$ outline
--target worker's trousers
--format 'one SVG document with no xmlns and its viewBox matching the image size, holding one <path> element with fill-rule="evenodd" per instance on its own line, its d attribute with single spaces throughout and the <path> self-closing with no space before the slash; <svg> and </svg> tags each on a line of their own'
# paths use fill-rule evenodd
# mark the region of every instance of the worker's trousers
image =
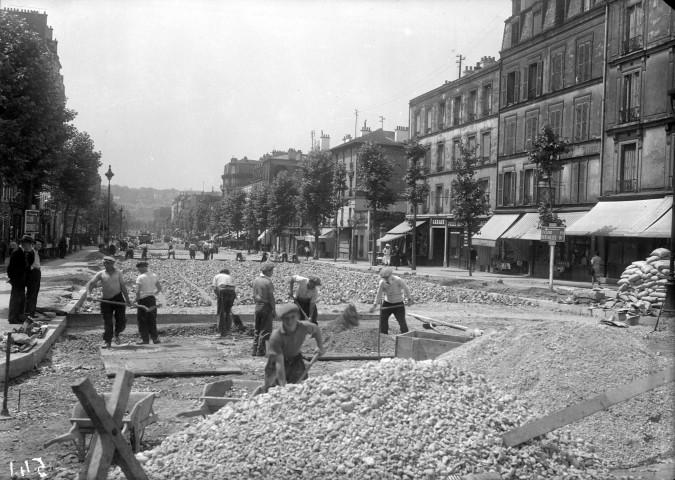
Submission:
<svg viewBox="0 0 675 480">
<path fill-rule="evenodd" d="M 310 316 L 311 303 L 309 299 L 303 299 L 295 296 L 295 302 L 304 313 L 306 318 L 309 319 L 310 322 L 318 325 L 317 317 L 318 317 L 317 311 L 316 307 Z"/>
<path fill-rule="evenodd" d="M 274 311 L 274 307 L 266 303 L 257 303 L 255 309 L 255 317 L 254 334 L 252 354 L 254 356 L 264 356 L 266 351 L 266 341 L 268 341 L 272 332 Z"/>
<path fill-rule="evenodd" d="M 289 384 L 294 384 L 299 383 L 300 379 L 305 371 L 307 369 L 301 354 L 298 355 L 289 359 L 284 358 L 284 362 L 286 381 Z M 265 379 L 265 389 L 280 385 L 279 384 L 276 369 L 276 364 L 274 360 L 270 358 L 267 363 L 264 371 Z"/>
<path fill-rule="evenodd" d="M 35 314 L 36 306 L 41 283 L 41 270 L 37 268 L 35 269 L 31 269 L 28 275 L 25 312 L 29 316 L 34 316 Z"/>
<path fill-rule="evenodd" d="M 388 321 L 391 315 L 394 315 L 399 325 L 401 333 L 407 333 L 409 330 L 407 326 L 405 315 L 405 306 L 403 302 L 391 303 L 383 300 L 380 312 L 380 333 L 388 334 L 389 328 Z"/>
<path fill-rule="evenodd" d="M 139 333 L 143 342 L 148 342 L 151 337 L 154 341 L 158 339 L 157 324 L 156 325 L 157 315 L 157 309 L 147 312 L 141 308 L 137 308 L 137 321 Z M 138 304 L 150 308 L 156 305 L 156 297 L 151 295 L 138 300 Z"/>
<path fill-rule="evenodd" d="M 103 339 L 106 343 L 110 343 L 112 341 L 113 335 L 117 336 L 125 330 L 126 324 L 126 317 L 125 315 L 126 305 L 118 305 L 106 303 L 101 303 L 101 313 L 104 323 L 104 330 Z M 104 299 L 111 301 L 125 303 L 125 299 L 121 293 L 120 293 L 109 299 Z M 115 320 L 113 324 L 113 315 Z"/>
<path fill-rule="evenodd" d="M 14 280 L 12 283 L 9 305 L 8 320 L 10 324 L 22 324 L 25 318 L 26 294 L 26 286 L 24 282 Z"/>
<path fill-rule="evenodd" d="M 217 291 L 217 304 L 218 326 L 218 332 L 222 335 L 230 333 L 232 329 L 232 308 L 236 295 L 235 288 L 225 288 L 219 287 Z"/>
</svg>

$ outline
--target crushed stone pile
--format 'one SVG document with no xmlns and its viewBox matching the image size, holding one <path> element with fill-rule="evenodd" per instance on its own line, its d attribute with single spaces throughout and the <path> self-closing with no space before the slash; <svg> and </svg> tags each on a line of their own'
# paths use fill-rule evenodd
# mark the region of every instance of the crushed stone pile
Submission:
<svg viewBox="0 0 675 480">
<path fill-rule="evenodd" d="M 167 439 L 154 449 L 136 454 L 150 479 L 184 478 L 197 479 L 231 478 L 368 479 L 433 479 L 472 473 L 499 472 L 504 478 L 541 479 L 549 478 L 606 479 L 609 473 L 589 443 L 551 435 L 516 448 L 502 446 L 501 434 L 524 421 L 531 415 L 526 406 L 494 388 L 482 376 L 464 371 L 445 362 L 417 361 L 394 359 L 324 377 L 310 378 L 305 384 L 273 389 L 267 394 L 229 406 Z M 118 468 L 111 473 L 112 478 L 123 478 Z"/>
<path fill-rule="evenodd" d="M 478 338 L 439 357 L 454 365 L 486 376 L 496 387 L 527 401 L 540 417 L 624 385 L 639 377 L 669 368 L 671 362 L 655 352 L 648 349 L 641 339 L 627 329 L 620 329 L 581 321 L 567 320 L 563 321 L 543 321 L 522 326 L 509 327 L 505 330 Z M 671 453 L 675 435 L 673 430 L 675 387 L 670 383 L 593 415 L 562 429 L 597 445 L 600 456 L 618 466 L 627 467 L 643 464 Z M 666 331 L 655 335 L 669 335 Z"/>
<path fill-rule="evenodd" d="M 671 252 L 664 248 L 658 248 L 652 252 L 645 261 L 635 261 L 624 270 L 618 283 L 619 287 L 617 299 L 622 301 L 627 307 L 634 307 L 642 311 L 657 310 L 661 308 L 666 297 L 666 286 L 667 278 L 670 273 L 669 267 Z"/>
</svg>

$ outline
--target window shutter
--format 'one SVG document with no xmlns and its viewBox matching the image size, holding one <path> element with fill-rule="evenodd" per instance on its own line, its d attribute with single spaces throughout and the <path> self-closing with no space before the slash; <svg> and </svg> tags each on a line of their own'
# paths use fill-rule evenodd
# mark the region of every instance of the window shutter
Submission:
<svg viewBox="0 0 675 480">
<path fill-rule="evenodd" d="M 519 176 L 519 189 L 518 204 L 523 206 L 524 202 L 524 185 L 525 171 L 526 170 L 522 169 Z"/>
<path fill-rule="evenodd" d="M 511 205 L 515 205 L 516 203 L 517 183 L 515 178 L 517 174 L 515 170 L 512 173 L 512 180 L 510 183 L 512 189 L 511 196 Z"/>
<path fill-rule="evenodd" d="M 503 194 L 504 178 L 504 174 L 503 173 L 499 174 L 498 173 L 497 186 L 497 205 L 499 206 L 503 206 Z"/>
<path fill-rule="evenodd" d="M 507 80 L 508 74 L 502 76 L 501 83 L 502 84 L 501 91 L 501 107 L 505 107 L 507 103 Z"/>
<path fill-rule="evenodd" d="M 574 135 L 573 137 L 575 141 L 579 141 L 580 139 L 580 119 L 581 105 L 575 105 L 574 116 Z"/>
<path fill-rule="evenodd" d="M 537 62 L 536 71 L 536 95 L 538 96 L 542 94 L 542 90 L 543 68 L 543 64 L 542 60 Z"/>
<path fill-rule="evenodd" d="M 523 74 L 523 79 L 521 97 L 525 100 L 529 99 L 528 98 L 528 85 L 530 66 L 526 66 L 524 69 Z"/>
<path fill-rule="evenodd" d="M 589 137 L 589 113 L 590 103 L 584 103 L 583 106 L 582 130 L 582 138 L 587 141 Z"/>
<path fill-rule="evenodd" d="M 445 191 L 445 197 L 444 202 L 447 207 L 448 205 L 448 213 L 449 211 L 451 206 L 450 199 L 450 189 L 446 188 Z"/>
<path fill-rule="evenodd" d="M 432 108 L 432 125 L 431 127 L 433 131 L 436 131 L 437 129 L 437 107 L 435 104 Z"/>
<path fill-rule="evenodd" d="M 520 77 L 520 72 L 519 70 L 515 72 L 515 78 L 514 99 L 514 103 L 520 101 L 519 93 Z"/>
</svg>

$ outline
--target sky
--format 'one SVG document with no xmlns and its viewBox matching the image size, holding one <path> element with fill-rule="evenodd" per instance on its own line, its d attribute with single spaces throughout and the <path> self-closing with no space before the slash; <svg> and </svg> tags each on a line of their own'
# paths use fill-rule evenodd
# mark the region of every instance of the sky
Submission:
<svg viewBox="0 0 675 480">
<path fill-rule="evenodd" d="M 504 22 L 511 10 L 511 0 L 301 0 L 0 0 L 2 6 L 46 11 L 58 45 L 69 108 L 78 113 L 74 123 L 79 130 L 88 132 L 102 155 L 102 176 L 110 165 L 114 173 L 113 184 L 135 187 L 219 190 L 224 165 L 231 157 L 256 159 L 273 150 L 299 149 L 306 153 L 311 147 L 311 131 L 331 135 L 331 147 L 341 143 L 345 134 L 355 135 L 355 112 L 358 108 L 358 131 L 365 121 L 374 130 L 381 127 L 380 115 L 386 130 L 408 125 L 408 100 L 458 77 L 457 54 L 465 56 L 465 64 L 474 65 L 483 56 L 499 56 Z"/>
</svg>

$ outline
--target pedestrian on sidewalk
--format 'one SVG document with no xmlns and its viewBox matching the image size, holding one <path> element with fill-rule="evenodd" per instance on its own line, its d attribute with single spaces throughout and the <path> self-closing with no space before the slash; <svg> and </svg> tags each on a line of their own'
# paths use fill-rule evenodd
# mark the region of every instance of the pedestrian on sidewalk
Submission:
<svg viewBox="0 0 675 480">
<path fill-rule="evenodd" d="M 369 312 L 373 312 L 381 305 L 380 314 L 380 333 L 388 334 L 388 321 L 391 315 L 394 315 L 399 325 L 401 334 L 409 331 L 406 321 L 405 314 L 404 293 L 408 300 L 408 305 L 412 306 L 414 302 L 407 285 L 401 278 L 393 274 L 393 269 L 389 267 L 380 270 L 380 279 L 375 300 Z"/>
<path fill-rule="evenodd" d="M 103 258 L 104 269 L 96 274 L 86 285 L 87 297 L 87 301 L 92 301 L 91 291 L 95 284 L 101 281 L 102 289 L 102 300 L 130 304 L 130 299 L 122 274 L 120 270 L 115 269 L 115 258 L 108 255 Z M 104 302 L 101 303 L 101 313 L 104 324 L 104 332 L 103 337 L 104 343 L 103 348 L 110 348 L 113 339 L 118 346 L 121 342 L 119 336 L 125 330 L 126 324 L 126 319 L 125 315 L 126 305 L 118 305 Z M 113 316 L 116 321 L 113 323 Z"/>
<path fill-rule="evenodd" d="M 13 250 L 8 264 L 7 273 L 11 287 L 8 318 L 9 324 L 21 324 L 25 321 L 26 299 L 26 289 L 29 277 L 31 266 L 34 262 L 35 253 L 32 248 L 33 240 L 29 235 L 23 235 L 20 246 Z"/>
<path fill-rule="evenodd" d="M 316 352 L 321 356 L 325 354 L 322 336 L 319 327 L 311 323 L 299 320 L 299 307 L 294 304 L 286 304 L 280 307 L 279 312 L 282 325 L 272 333 L 269 342 L 269 358 L 265 368 L 265 375 L 264 392 L 274 386 L 286 387 L 286 383 L 297 384 L 305 374 L 306 368 L 301 352 L 303 344 L 307 336 L 313 336 L 317 345 Z"/>
<path fill-rule="evenodd" d="M 37 241 L 31 245 L 34 254 L 32 263 L 29 267 L 29 271 L 27 281 L 26 301 L 25 314 L 30 317 L 34 317 L 41 283 L 41 265 L 39 249 L 41 242 Z"/>
<path fill-rule="evenodd" d="M 383 250 L 382 251 L 383 259 L 383 263 L 385 267 L 389 267 L 391 263 L 391 248 L 390 244 L 386 244 Z"/>
<path fill-rule="evenodd" d="M 190 243 L 189 246 L 188 246 L 190 259 L 195 260 L 196 258 L 197 245 L 194 243 Z"/>
<path fill-rule="evenodd" d="M 156 274 L 148 272 L 148 263 L 143 261 L 136 264 L 139 274 L 136 280 L 136 304 L 144 306 L 152 311 L 147 311 L 142 308 L 137 308 L 137 318 L 138 330 L 142 340 L 137 344 L 149 344 L 150 338 L 156 344 L 160 343 L 158 336 L 156 321 L 157 317 L 157 307 L 156 295 L 162 292 L 162 287 Z"/>
<path fill-rule="evenodd" d="M 477 259 L 477 251 L 473 246 L 470 251 L 470 270 L 471 272 L 475 271 L 475 267 Z"/>
<path fill-rule="evenodd" d="M 141 259 L 143 260 L 147 260 L 148 247 L 149 246 L 145 243 L 141 245 Z"/>
<path fill-rule="evenodd" d="M 274 264 L 268 262 L 263 264 L 259 276 L 254 280 L 252 285 L 255 304 L 255 320 L 252 356 L 264 356 L 266 351 L 266 342 L 272 332 L 273 323 L 273 319 L 276 315 L 276 303 L 274 295 L 274 287 L 270 278 L 273 274 L 274 268 Z"/>
<path fill-rule="evenodd" d="M 592 287 L 594 287 L 597 279 L 598 287 L 602 286 L 601 285 L 600 278 L 602 274 L 602 259 L 597 251 L 596 251 L 594 256 L 592 257 L 591 262 L 590 273 L 592 277 Z"/>
<path fill-rule="evenodd" d="M 319 298 L 319 286 L 321 286 L 321 281 L 319 277 L 312 275 L 305 277 L 298 275 L 291 275 L 289 285 L 290 290 L 289 295 L 299 307 L 310 322 L 314 324 L 318 324 L 318 317 L 316 305 Z M 294 285 L 297 281 L 298 286 L 294 296 Z"/>
<path fill-rule="evenodd" d="M 396 271 L 400 265 L 400 252 L 397 246 L 393 246 L 395 247 L 392 247 L 391 256 L 391 263 L 395 268 Z"/>
<path fill-rule="evenodd" d="M 218 331 L 221 337 L 226 337 L 232 335 L 232 309 L 236 296 L 235 284 L 229 269 L 225 268 L 220 270 L 218 274 L 214 276 L 212 283 L 212 287 L 217 299 Z M 237 327 L 241 328 L 243 325 L 239 320 Z"/>
<path fill-rule="evenodd" d="M 175 252 L 174 247 L 172 243 L 169 243 L 168 248 L 168 254 L 167 259 L 169 259 L 173 257 L 174 260 L 175 258 Z"/>
</svg>

